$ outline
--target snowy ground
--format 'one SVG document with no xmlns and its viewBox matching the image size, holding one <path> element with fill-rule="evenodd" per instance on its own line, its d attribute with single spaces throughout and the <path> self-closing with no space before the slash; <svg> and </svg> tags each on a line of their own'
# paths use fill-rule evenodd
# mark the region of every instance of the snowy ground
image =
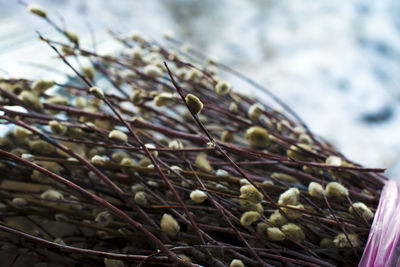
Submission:
<svg viewBox="0 0 400 267">
<path fill-rule="evenodd" d="M 82 33 L 88 33 L 87 22 L 95 29 L 97 38 L 100 42 L 106 37 L 103 33 L 106 26 L 124 32 L 139 29 L 156 38 L 160 37 L 166 28 L 172 29 L 178 38 L 201 48 L 204 52 L 237 69 L 269 88 L 293 108 L 307 123 L 313 131 L 332 142 L 349 157 L 363 164 L 373 167 L 388 167 L 387 175 L 400 181 L 400 0 L 361 1 L 317 0 L 313 1 L 299 0 L 294 1 L 282 0 L 218 0 L 186 1 L 182 0 L 162 1 L 155 0 L 139 1 L 120 0 L 116 1 L 100 0 L 39 0 L 35 2 L 45 7 L 49 12 L 62 14 L 68 25 Z M 38 29 L 44 33 L 51 34 L 41 20 L 26 13 L 23 7 L 10 0 L 0 0 L 0 71 L 5 70 L 16 75 L 31 76 L 40 76 L 42 72 L 33 72 L 32 67 L 20 64 L 24 62 L 42 62 L 53 55 L 50 51 L 37 41 L 33 30 Z"/>
</svg>

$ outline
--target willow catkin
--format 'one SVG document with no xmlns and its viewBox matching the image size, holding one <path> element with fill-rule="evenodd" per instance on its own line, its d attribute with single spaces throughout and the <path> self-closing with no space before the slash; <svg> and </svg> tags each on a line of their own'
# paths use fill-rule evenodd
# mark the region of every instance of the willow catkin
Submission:
<svg viewBox="0 0 400 267">
<path fill-rule="evenodd" d="M 63 38 L 58 42 L 42 37 L 51 44 L 67 62 L 90 60 L 91 66 L 75 70 L 77 75 L 66 81 L 11 79 L 0 79 L 2 101 L 7 104 L 2 110 L 2 123 L 11 127 L 0 139 L 0 169 L 2 173 L 0 213 L 3 219 L 1 227 L 30 241 L 21 243 L 17 237 L 4 240 L 7 245 L 27 250 L 16 250 L 18 257 L 58 264 L 54 259 L 71 265 L 114 266 L 145 264 L 151 266 L 174 265 L 229 266 L 284 266 L 289 263 L 304 262 L 319 265 L 323 262 L 335 265 L 358 265 L 357 258 L 352 246 L 359 252 L 364 248 L 385 178 L 376 174 L 382 170 L 361 168 L 344 157 L 325 141 L 313 135 L 291 111 L 234 90 L 235 85 L 216 76 L 220 65 L 193 52 L 191 46 L 180 44 L 170 36 L 167 44 L 153 41 L 143 33 L 134 32 L 127 37 L 111 32 L 116 41 L 121 43 L 120 51 L 104 55 L 83 49 L 83 37 L 65 27 L 60 27 Z M 64 247 L 62 252 L 51 244 L 39 255 L 31 249 L 36 237 L 87 249 L 79 251 Z M 50 15 L 40 8 L 29 7 L 30 12 L 53 23 Z M 178 52 L 181 47 L 196 60 L 190 61 Z M 37 225 L 43 225 L 50 234 L 42 233 Z M 252 91 L 251 85 L 243 85 L 245 91 Z M 40 251 L 41 243 L 34 244 Z M 12 105 L 19 109 L 7 109 Z"/>
</svg>

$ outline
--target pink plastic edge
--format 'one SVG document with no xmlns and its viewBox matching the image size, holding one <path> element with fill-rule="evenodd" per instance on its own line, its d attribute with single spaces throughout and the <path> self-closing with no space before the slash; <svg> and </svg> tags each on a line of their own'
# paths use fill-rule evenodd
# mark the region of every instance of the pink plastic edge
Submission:
<svg viewBox="0 0 400 267">
<path fill-rule="evenodd" d="M 373 222 L 366 246 L 359 264 L 358 267 L 387 267 L 400 266 L 400 246 L 399 242 L 400 238 L 400 185 L 395 181 L 389 180 L 383 188 L 378 207 Z"/>
</svg>

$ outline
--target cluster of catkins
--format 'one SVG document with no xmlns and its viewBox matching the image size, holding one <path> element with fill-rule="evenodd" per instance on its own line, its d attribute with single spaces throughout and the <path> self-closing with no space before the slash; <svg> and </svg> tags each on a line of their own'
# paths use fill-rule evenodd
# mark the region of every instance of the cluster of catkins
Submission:
<svg viewBox="0 0 400 267">
<path fill-rule="evenodd" d="M 356 266 L 363 251 L 378 202 L 381 189 L 386 178 L 379 174 L 381 169 L 364 168 L 350 161 L 321 138 L 314 136 L 291 110 L 273 108 L 264 101 L 238 91 L 256 90 L 250 86 L 235 91 L 231 84 L 215 75 L 223 69 L 240 78 L 240 74 L 181 43 L 168 34 L 164 46 L 137 32 L 125 37 L 111 33 L 119 47 L 113 54 L 103 55 L 83 47 L 75 31 L 58 27 L 41 7 L 29 6 L 31 12 L 43 18 L 58 30 L 65 41 L 55 41 L 39 36 L 76 74 L 63 83 L 45 79 L 33 80 L 4 77 L 0 79 L 1 123 L 10 130 L 0 139 L 0 253 L 1 261 L 15 266 L 27 264 L 38 266 L 177 266 Z"/>
</svg>

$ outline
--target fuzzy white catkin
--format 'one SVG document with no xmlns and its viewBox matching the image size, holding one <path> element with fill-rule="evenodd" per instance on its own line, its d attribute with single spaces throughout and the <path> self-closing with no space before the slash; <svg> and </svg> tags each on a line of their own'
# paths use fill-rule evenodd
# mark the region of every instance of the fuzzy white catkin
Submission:
<svg viewBox="0 0 400 267">
<path fill-rule="evenodd" d="M 64 32 L 68 39 L 72 42 L 76 44 L 80 43 L 79 42 L 79 37 L 76 31 L 75 31 L 71 29 L 66 29 L 65 32 Z"/>
<path fill-rule="evenodd" d="M 26 205 L 27 203 L 27 201 L 23 198 L 17 197 L 12 199 L 12 204 L 17 207 L 22 207 Z"/>
<path fill-rule="evenodd" d="M 89 93 L 93 94 L 94 95 L 99 98 L 103 99 L 104 97 L 104 92 L 99 88 L 95 86 L 94 86 L 89 89 Z"/>
<path fill-rule="evenodd" d="M 261 127 L 257 126 L 252 126 L 246 130 L 245 137 L 252 146 L 263 147 L 267 146 L 269 144 L 270 140 L 269 134 L 267 130 Z"/>
<path fill-rule="evenodd" d="M 99 165 L 104 165 L 107 161 L 107 160 L 104 156 L 96 155 L 91 158 L 91 163 Z"/>
<path fill-rule="evenodd" d="M 269 227 L 267 230 L 267 234 L 270 240 L 275 241 L 281 241 L 285 239 L 285 234 L 277 227 Z"/>
<path fill-rule="evenodd" d="M 195 202 L 196 203 L 203 203 L 208 197 L 208 195 L 203 191 L 197 189 L 193 191 L 190 194 L 190 196 L 191 200 Z"/>
<path fill-rule="evenodd" d="M 41 79 L 34 82 L 31 87 L 32 87 L 32 90 L 36 92 L 41 93 L 45 92 L 46 90 L 54 86 L 56 81 L 50 80 Z"/>
<path fill-rule="evenodd" d="M 343 197 L 348 196 L 349 193 L 347 188 L 346 188 L 342 185 L 336 182 L 332 182 L 328 183 L 325 189 L 325 193 L 327 197 Z"/>
<path fill-rule="evenodd" d="M 32 135 L 32 132 L 29 130 L 20 126 L 16 126 L 13 131 L 13 133 L 16 138 L 23 139 Z"/>
<path fill-rule="evenodd" d="M 99 213 L 98 213 L 95 218 L 95 222 L 99 225 L 101 226 L 105 226 L 109 225 L 112 221 L 113 219 L 111 214 L 107 211 L 103 211 Z"/>
<path fill-rule="evenodd" d="M 257 221 L 260 217 L 260 213 L 259 213 L 255 211 L 248 211 L 242 214 L 240 221 L 243 226 L 250 226 L 252 223 Z"/>
<path fill-rule="evenodd" d="M 64 199 L 63 195 L 59 192 L 55 190 L 50 189 L 48 190 L 47 190 L 40 195 L 41 198 L 48 200 L 60 200 Z"/>
<path fill-rule="evenodd" d="M 282 193 L 279 198 L 278 203 L 282 205 L 296 205 L 298 200 L 299 194 L 300 196 L 300 191 L 296 188 L 292 187 L 294 188 L 291 188 Z"/>
<path fill-rule="evenodd" d="M 44 18 L 47 17 L 47 13 L 43 8 L 39 6 L 34 4 L 31 4 L 27 6 L 29 12 L 31 12 L 31 13 Z"/>
<path fill-rule="evenodd" d="M 291 238 L 297 241 L 302 241 L 305 239 L 305 235 L 301 228 L 297 225 L 292 223 L 288 223 L 288 224 L 282 226 L 281 229 L 282 231 L 286 236 Z"/>
<path fill-rule="evenodd" d="M 148 143 L 144 145 L 146 146 L 145 147 L 149 149 L 154 149 L 156 148 L 154 144 Z M 158 156 L 158 151 L 156 150 L 151 150 L 151 154 L 154 156 Z"/>
<path fill-rule="evenodd" d="M 192 94 L 187 94 L 185 98 L 185 102 L 186 102 L 191 112 L 196 115 L 200 113 L 201 112 L 203 108 L 203 104 L 200 99 L 196 96 Z"/>
<path fill-rule="evenodd" d="M 136 166 L 137 164 L 134 159 L 126 157 L 127 158 L 123 158 L 120 163 L 121 165 L 126 166 Z"/>
<path fill-rule="evenodd" d="M 174 94 L 164 92 L 162 93 L 161 93 L 154 98 L 154 102 L 156 106 L 160 107 L 168 105 L 173 103 L 175 98 L 176 98 Z"/>
<path fill-rule="evenodd" d="M 119 130 L 112 130 L 109 134 L 108 136 L 109 138 L 117 141 L 121 143 L 127 143 L 128 139 L 128 136 L 123 132 Z"/>
<path fill-rule="evenodd" d="M 226 177 L 228 176 L 228 172 L 227 171 L 222 169 L 218 169 L 216 172 L 216 176 L 221 177 Z"/>
<path fill-rule="evenodd" d="M 163 76 L 162 70 L 158 67 L 154 65 L 150 64 L 144 67 L 144 73 L 149 76 L 153 78 L 157 78 Z"/>
<path fill-rule="evenodd" d="M 167 234 L 168 236 L 173 237 L 179 232 L 180 228 L 180 227 L 177 221 L 169 214 L 163 214 L 160 225 L 163 232 Z"/>
<path fill-rule="evenodd" d="M 67 132 L 68 128 L 60 122 L 56 120 L 53 120 L 49 122 L 49 124 L 50 128 L 53 134 L 61 136 L 65 134 Z"/>
<path fill-rule="evenodd" d="M 323 196 L 324 189 L 323 189 L 322 185 L 316 182 L 310 182 L 310 183 L 308 187 L 308 191 L 310 195 L 311 196 L 317 198 L 322 198 Z"/>
<path fill-rule="evenodd" d="M 367 207 L 364 203 L 360 202 L 356 202 L 349 208 L 349 212 L 354 215 L 357 216 L 357 212 L 362 216 L 363 216 L 369 221 L 371 221 L 373 219 L 374 215 L 370 208 Z"/>
<path fill-rule="evenodd" d="M 340 233 L 334 238 L 333 242 L 334 246 L 340 248 L 351 247 L 352 244 L 354 246 L 352 247 L 357 247 L 361 245 L 361 243 L 357 235 L 351 233 L 347 234 L 347 238 L 346 235 L 344 233 Z M 351 242 L 351 244 L 349 243 Z M 350 239 L 350 242 L 349 241 Z"/>
<path fill-rule="evenodd" d="M 146 195 L 145 192 L 141 191 L 140 191 L 135 194 L 134 199 L 136 203 L 143 207 L 146 207 L 148 202 L 147 201 Z"/>
<path fill-rule="evenodd" d="M 230 264 L 230 267 L 245 267 L 245 266 L 241 260 L 237 259 L 233 259 Z"/>
<path fill-rule="evenodd" d="M 254 203 L 258 203 L 262 201 L 263 200 L 263 196 L 261 192 L 251 184 L 248 184 L 241 186 L 240 190 L 241 194 L 241 198 L 243 198 L 249 201 Z"/>
<path fill-rule="evenodd" d="M 203 171 L 208 172 L 214 171 L 210 163 L 207 158 L 207 154 L 203 153 L 199 153 L 196 158 L 195 161 L 195 163 L 196 167 L 197 167 Z"/>
<path fill-rule="evenodd" d="M 264 109 L 264 108 L 261 104 L 257 103 L 252 105 L 251 105 L 248 110 L 248 117 L 253 121 L 259 121 L 260 118 L 263 113 Z"/>
<path fill-rule="evenodd" d="M 288 217 L 293 220 L 301 217 L 303 213 L 301 210 L 305 208 L 304 207 L 302 204 L 297 204 L 299 205 L 286 205 L 289 207 L 283 207 L 282 209 L 287 216 Z"/>
<path fill-rule="evenodd" d="M 172 149 L 183 149 L 184 147 L 183 143 L 179 140 L 171 140 L 173 141 L 169 142 L 168 147 Z"/>
<path fill-rule="evenodd" d="M 334 156 L 333 155 L 328 157 L 327 157 L 325 162 L 327 163 L 325 164 L 336 166 L 341 166 L 341 164 L 342 162 L 340 157 Z"/>
<path fill-rule="evenodd" d="M 282 173 L 276 172 L 275 172 L 271 174 L 271 178 L 272 178 L 282 181 L 290 183 L 296 183 L 299 181 L 296 178 L 290 175 Z"/>
<path fill-rule="evenodd" d="M 171 169 L 172 170 L 179 173 L 182 171 L 182 168 L 178 167 L 180 166 L 173 165 L 170 167 Z"/>
<path fill-rule="evenodd" d="M 240 185 L 242 186 L 246 185 L 250 185 L 251 184 L 246 178 L 242 178 L 241 180 L 240 178 Z"/>
<path fill-rule="evenodd" d="M 226 81 L 221 80 L 220 82 L 219 80 L 215 87 L 216 93 L 219 95 L 223 96 L 229 93 L 230 89 L 231 89 L 231 85 Z"/>
<path fill-rule="evenodd" d="M 287 223 L 287 219 L 278 211 L 280 210 L 275 210 L 270 216 L 268 220 L 270 222 L 275 226 L 281 226 Z"/>
</svg>

